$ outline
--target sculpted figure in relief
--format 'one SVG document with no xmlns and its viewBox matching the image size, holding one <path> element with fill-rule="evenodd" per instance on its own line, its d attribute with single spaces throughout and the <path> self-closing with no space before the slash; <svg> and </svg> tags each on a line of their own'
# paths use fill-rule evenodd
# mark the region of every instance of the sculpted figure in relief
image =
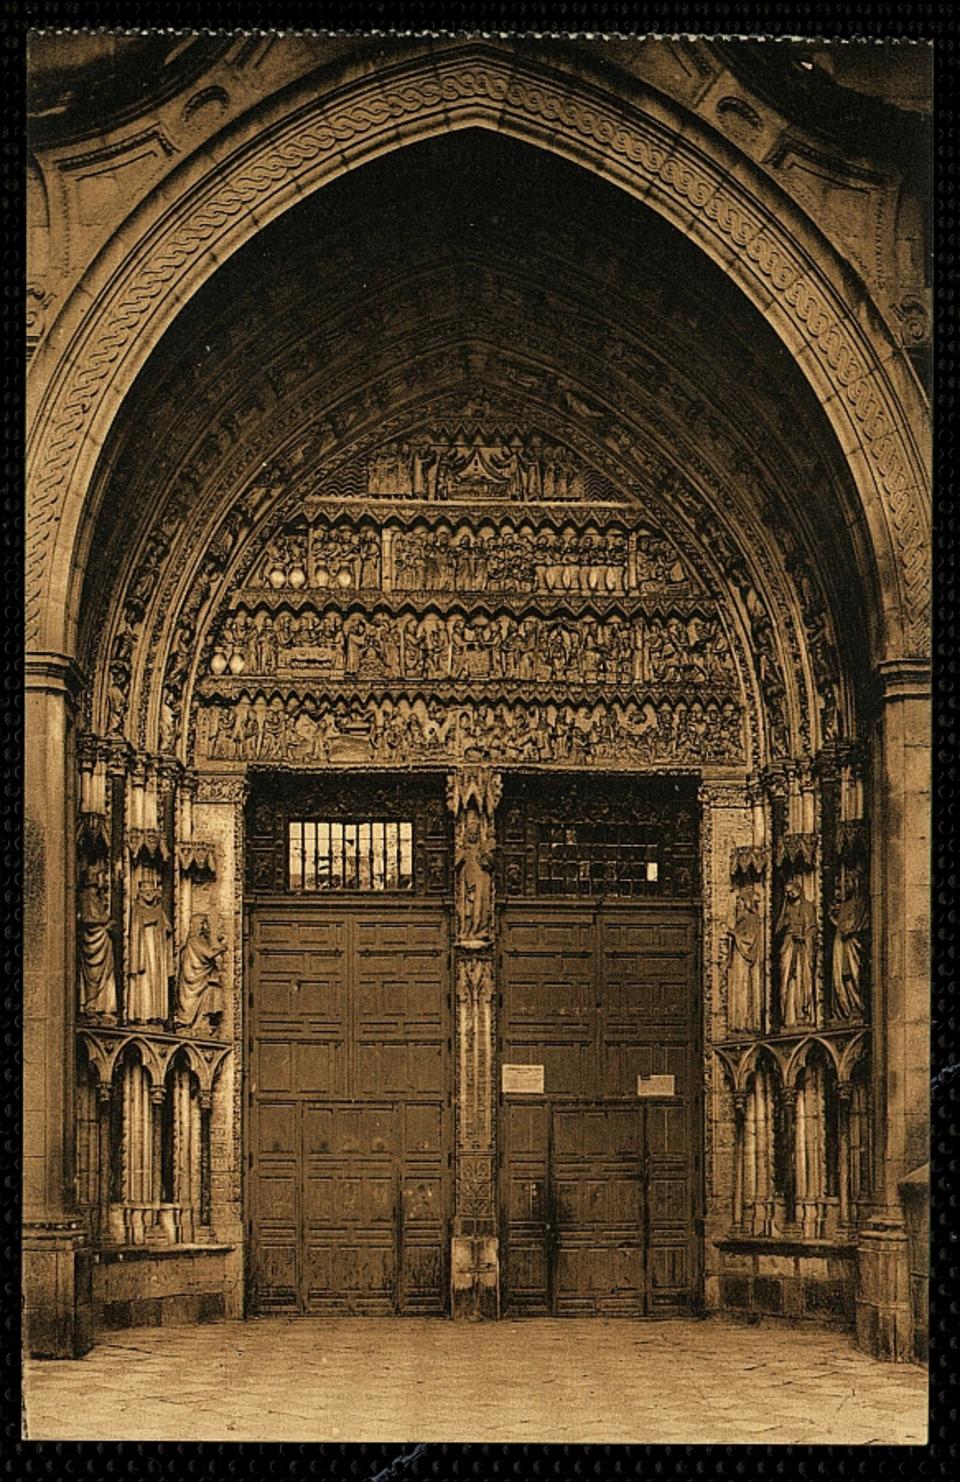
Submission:
<svg viewBox="0 0 960 1482">
<path fill-rule="evenodd" d="M 202 1010 L 209 1013 L 213 1006 L 210 1000 L 211 991 L 220 987 L 220 973 L 223 957 L 226 951 L 226 940 L 221 936 L 215 946 L 212 940 L 209 916 L 203 912 L 192 916 L 190 933 L 181 951 L 174 1019 L 175 1028 L 193 1028 Z"/>
<path fill-rule="evenodd" d="M 763 924 L 758 902 L 752 888 L 737 893 L 734 922 L 728 929 L 728 1028 L 732 1030 L 750 1029 L 755 1030 L 761 1028 L 761 1008 L 763 953 Z"/>
<path fill-rule="evenodd" d="M 128 969 L 129 983 L 126 1010 L 127 1021 L 164 1023 L 168 1016 L 168 996 L 169 982 L 173 975 L 172 928 L 163 909 L 159 884 L 148 878 L 139 882 L 131 910 L 129 963 Z"/>
<path fill-rule="evenodd" d="M 814 905 L 804 897 L 801 880 L 794 878 L 786 882 L 783 904 L 776 928 L 779 950 L 779 973 L 781 1020 L 784 1026 L 789 1027 L 811 1023 L 814 1016 L 814 973 L 816 942 L 816 915 Z"/>
<path fill-rule="evenodd" d="M 107 869 L 102 865 L 88 866 L 84 868 L 83 881 L 79 894 L 79 912 L 81 928 L 80 963 L 81 1011 L 86 1014 L 115 1019 L 117 1012 L 117 997 L 114 946 L 112 940 Z"/>
<path fill-rule="evenodd" d="M 487 828 L 478 808 L 472 803 L 465 809 L 460 826 L 460 839 L 456 866 L 458 897 L 458 915 L 461 939 L 469 940 L 490 938 L 493 929 L 492 910 L 492 874 L 493 855 L 485 838 Z"/>
<path fill-rule="evenodd" d="M 830 912 L 830 919 L 835 928 L 832 957 L 832 983 L 835 1012 L 841 1019 L 856 1019 L 862 1017 L 864 1006 L 861 978 L 864 938 L 867 927 L 867 908 L 857 871 L 850 871 L 836 903 Z"/>
</svg>

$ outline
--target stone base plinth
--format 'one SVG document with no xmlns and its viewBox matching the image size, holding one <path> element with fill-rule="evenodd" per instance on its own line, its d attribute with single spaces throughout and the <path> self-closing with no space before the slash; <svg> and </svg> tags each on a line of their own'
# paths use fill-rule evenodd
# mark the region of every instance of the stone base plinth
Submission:
<svg viewBox="0 0 960 1482">
<path fill-rule="evenodd" d="M 733 1236 L 714 1242 L 720 1261 L 719 1276 L 711 1284 L 708 1305 L 732 1315 L 811 1322 L 825 1326 L 851 1328 L 854 1320 L 855 1248 L 849 1241 L 819 1241 L 781 1237 Z"/>
<path fill-rule="evenodd" d="M 23 1286 L 23 1346 L 29 1356 L 43 1358 L 78 1358 L 90 1350 L 93 1340 L 92 1279 L 92 1258 L 80 1223 L 70 1220 L 51 1222 L 26 1220 L 24 1224 L 22 1254 Z"/>
<path fill-rule="evenodd" d="M 97 1330 L 137 1326 L 178 1325 L 214 1321 L 235 1314 L 229 1310 L 227 1265 L 233 1248 L 216 1244 L 199 1244 L 191 1246 L 104 1248 L 94 1253 L 93 1308 Z"/>
<path fill-rule="evenodd" d="M 451 1316 L 456 1319 L 477 1321 L 496 1320 L 499 1316 L 499 1243 L 497 1237 L 487 1232 L 464 1232 L 453 1235 L 451 1249 Z"/>
<path fill-rule="evenodd" d="M 913 1318 L 911 1309 L 909 1243 L 905 1225 L 896 1218 L 877 1217 L 860 1231 L 857 1255 L 856 1327 L 858 1347 L 875 1357 L 889 1361 L 904 1362 L 912 1359 L 914 1352 Z"/>
</svg>

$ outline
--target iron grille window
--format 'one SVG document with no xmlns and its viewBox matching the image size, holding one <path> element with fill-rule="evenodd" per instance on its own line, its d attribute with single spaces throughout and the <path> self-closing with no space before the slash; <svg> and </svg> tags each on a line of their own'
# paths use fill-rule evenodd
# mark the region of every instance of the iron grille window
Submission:
<svg viewBox="0 0 960 1482">
<path fill-rule="evenodd" d="M 541 827 L 537 848 L 537 889 L 539 894 L 642 895 L 655 891 L 659 878 L 659 839 L 639 839 L 636 826 L 582 824 Z"/>
<path fill-rule="evenodd" d="M 413 822 L 406 820 L 288 820 L 288 885 L 292 891 L 412 891 L 414 882 L 413 839 Z"/>
<path fill-rule="evenodd" d="M 696 783 L 689 779 L 611 779 L 565 778 L 561 787 L 545 785 L 540 779 L 506 778 L 497 824 L 499 852 L 498 885 L 502 897 L 547 896 L 690 898 L 695 892 L 697 879 L 697 814 Z"/>
</svg>

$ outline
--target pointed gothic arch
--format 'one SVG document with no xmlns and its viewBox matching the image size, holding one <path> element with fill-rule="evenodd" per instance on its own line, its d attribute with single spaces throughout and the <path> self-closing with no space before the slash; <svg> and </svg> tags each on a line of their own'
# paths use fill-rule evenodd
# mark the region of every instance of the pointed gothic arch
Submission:
<svg viewBox="0 0 960 1482">
<path fill-rule="evenodd" d="M 723 269 L 770 322 L 809 380 L 849 461 L 869 537 L 860 559 L 873 591 L 873 646 L 876 656 L 923 655 L 928 645 L 928 484 L 913 428 L 925 419 L 919 390 L 899 364 L 881 320 L 845 266 L 808 220 L 741 155 L 648 89 L 641 108 L 578 78 L 487 42 L 433 45 L 323 96 L 309 83 L 228 130 L 215 154 L 185 161 L 161 192 L 138 207 L 126 230 L 115 236 L 61 314 L 31 374 L 37 387 L 29 450 L 32 517 L 27 559 L 29 640 L 41 651 L 68 651 L 77 617 L 77 580 L 93 529 L 81 519 L 96 455 L 128 387 L 170 320 L 223 261 L 293 203 L 351 167 L 415 140 L 466 127 L 498 130 L 565 157 L 613 182 L 667 219 Z M 57 359 L 53 346 L 69 344 L 69 353 Z"/>
<path fill-rule="evenodd" d="M 673 880 L 702 879 L 704 1034 L 727 1063 L 785 1065 L 793 1037 L 824 1033 L 833 1064 L 875 1026 L 884 1043 L 873 1069 L 873 1114 L 885 1104 L 902 1028 L 886 972 L 906 930 L 895 845 L 879 859 L 873 937 L 865 915 L 850 962 L 870 962 L 870 991 L 845 1023 L 827 1022 L 824 957 L 835 938 L 831 893 L 845 859 L 867 868 L 892 795 L 901 737 L 881 739 L 871 667 L 895 664 L 889 693 L 908 704 L 927 644 L 928 512 L 921 462 L 922 396 L 862 286 L 813 225 L 742 156 L 651 89 L 640 97 L 486 42 L 420 45 L 326 94 L 309 81 L 254 109 L 144 201 L 88 272 L 35 358 L 29 553 L 31 641 L 45 655 L 72 654 L 83 677 L 49 657 L 37 662 L 45 706 L 78 694 L 81 843 L 112 857 L 111 926 L 122 959 L 130 899 L 142 877 L 158 884 L 156 908 L 179 953 L 198 905 L 210 916 L 208 1014 L 177 1050 L 178 1026 L 83 1025 L 82 1035 L 115 1057 L 124 1036 L 164 1063 L 185 1055 L 199 1080 L 205 1223 L 230 1232 L 242 1250 L 243 880 L 252 853 L 243 799 L 257 771 L 477 771 L 480 797 L 451 785 L 457 860 L 493 840 L 500 770 L 665 774 L 700 790 L 700 860 L 680 859 Z M 235 268 L 344 187 L 361 197 L 378 169 L 471 137 L 517 149 L 621 200 L 637 225 L 650 218 L 730 289 L 745 330 L 785 351 L 780 422 L 756 414 L 771 384 L 731 337 L 722 416 L 681 359 L 708 345 L 693 295 L 676 310 L 685 330 L 667 347 L 626 343 L 641 314 L 622 280 L 585 265 L 580 295 L 558 250 L 546 289 L 533 285 L 527 261 L 504 267 L 482 242 L 460 258 L 460 286 L 445 300 L 443 264 L 423 258 L 370 308 L 349 287 L 362 257 L 329 257 L 330 352 L 311 350 L 305 299 L 262 296 L 287 333 L 256 356 L 237 304 L 221 382 L 198 375 L 176 388 L 177 335 L 217 322 Z M 481 1047 L 459 1154 L 458 1210 L 490 1211 L 492 1060 L 477 1026 L 490 1025 L 495 976 L 488 931 L 455 919 L 459 1043 Z M 735 884 L 754 881 L 764 928 L 763 1013 L 747 1049 L 724 1041 L 722 936 Z M 527 545 L 516 587 L 446 573 L 406 586 L 395 560 L 398 537 L 425 546 Z M 888 1216 L 918 1118 L 901 1085 L 895 1114 L 869 1151 L 872 1189 Z M 524 624 L 540 624 L 529 671 L 491 674 L 489 633 L 454 672 L 459 621 L 514 641 Z M 58 713 L 49 724 L 68 764 L 42 802 L 60 832 L 74 805 L 70 730 Z M 679 623 L 677 676 L 648 662 L 635 633 Z M 788 1019 L 783 934 L 804 935 L 804 994 Z M 349 658 L 359 622 L 389 630 L 400 657 Z M 616 632 L 602 669 L 573 654 L 590 625 Z M 539 540 L 576 550 L 559 576 L 536 573 Z M 725 1232 L 724 1192 L 712 1190 L 707 1241 Z M 787 454 L 813 428 L 809 483 Z M 52 980 L 72 982 L 72 944 L 59 943 Z M 256 844 L 276 867 L 284 848 L 267 824 Z M 225 1164 L 214 1190 L 209 1164 L 212 1117 Z M 308 626 L 302 644 L 277 637 L 284 615 Z M 368 559 L 344 546 L 351 528 L 376 544 Z M 263 637 L 262 653 L 235 632 L 238 613 Z M 475 314 L 468 327 L 442 322 L 450 302 Z M 323 644 L 310 628 L 340 619 L 337 642 Z M 722 635 L 709 666 L 700 651 L 704 629 Z M 317 546 L 340 548 L 341 567 L 318 565 Z M 450 654 L 436 673 L 427 652 L 432 637 Z M 402 634 L 414 619 L 416 659 L 407 662 Z M 470 716 L 463 743 L 450 730 L 455 710 Z M 618 653 L 625 622 L 636 624 L 629 657 Z M 593 536 L 623 557 L 596 562 Z M 832 577 L 818 541 L 837 541 Z M 902 831 L 921 817 L 895 802 Z M 800 882 L 795 920 L 787 909 L 789 883 Z M 359 361 L 350 316 L 370 347 Z M 390 309 L 417 332 L 392 329 Z M 532 497 L 519 469 L 536 469 Z M 156 465 L 135 468 L 145 444 Z"/>
</svg>

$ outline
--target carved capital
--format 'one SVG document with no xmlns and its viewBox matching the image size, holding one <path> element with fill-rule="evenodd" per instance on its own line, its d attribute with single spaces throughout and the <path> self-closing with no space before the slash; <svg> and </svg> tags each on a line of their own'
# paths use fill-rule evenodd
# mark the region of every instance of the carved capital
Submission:
<svg viewBox="0 0 960 1482">
<path fill-rule="evenodd" d="M 73 658 L 62 654 L 29 652 L 25 657 L 24 672 L 24 685 L 26 692 L 42 691 L 63 695 L 69 704 L 74 704 L 83 686 L 84 677 Z"/>
</svg>

